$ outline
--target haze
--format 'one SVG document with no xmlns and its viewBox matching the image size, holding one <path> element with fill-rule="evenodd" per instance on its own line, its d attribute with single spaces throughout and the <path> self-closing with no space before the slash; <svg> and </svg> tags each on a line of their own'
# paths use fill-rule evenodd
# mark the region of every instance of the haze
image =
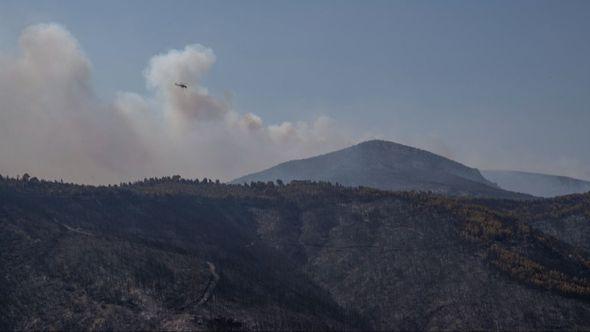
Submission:
<svg viewBox="0 0 590 332">
<path fill-rule="evenodd" d="M 87 183 L 109 183 L 170 174 L 228 180 L 288 160 L 330 151 L 370 138 L 380 138 L 420 147 L 478 168 L 524 170 L 590 179 L 590 63 L 590 3 L 586 1 L 559 1 L 332 2 L 133 2 L 103 1 L 99 3 L 9 1 L 0 3 L 0 174 L 16 175 L 27 172 L 40 177 Z M 174 86 L 176 80 L 189 83 L 186 91 Z"/>
</svg>

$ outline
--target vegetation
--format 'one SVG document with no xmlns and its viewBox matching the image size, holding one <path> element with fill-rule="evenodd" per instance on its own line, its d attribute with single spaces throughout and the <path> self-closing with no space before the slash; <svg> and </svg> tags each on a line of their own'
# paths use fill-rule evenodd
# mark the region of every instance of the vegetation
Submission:
<svg viewBox="0 0 590 332">
<path fill-rule="evenodd" d="M 590 193 L 547 200 L 522 201 L 451 198 L 426 192 L 386 192 L 364 187 L 350 188 L 324 182 L 253 182 L 243 185 L 230 185 L 210 180 L 189 180 L 176 176 L 98 187 L 46 181 L 28 175 L 17 178 L 0 177 L 0 325 L 0 329 L 165 329 L 256 330 L 299 329 L 305 330 L 348 329 L 590 329 L 590 258 L 584 248 L 537 228 L 537 220 L 556 222 L 574 216 L 590 221 Z"/>
</svg>

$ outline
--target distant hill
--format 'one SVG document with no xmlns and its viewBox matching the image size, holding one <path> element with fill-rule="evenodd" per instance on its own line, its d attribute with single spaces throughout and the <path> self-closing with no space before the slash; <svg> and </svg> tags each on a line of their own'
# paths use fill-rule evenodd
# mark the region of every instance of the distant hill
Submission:
<svg viewBox="0 0 590 332">
<path fill-rule="evenodd" d="M 569 177 L 517 171 L 484 170 L 486 171 L 481 171 L 484 177 L 493 182 L 503 189 L 543 197 L 550 197 L 578 193 L 582 193 L 590 191 L 590 182 Z"/>
<path fill-rule="evenodd" d="M 396 191 L 419 190 L 459 196 L 475 196 L 515 198 L 519 195 L 501 189 L 483 177 L 478 170 L 441 156 L 423 150 L 387 141 L 377 140 L 371 140 L 351 147 L 311 158 L 289 161 L 263 171 L 235 179 L 232 183 L 248 183 L 254 181 L 275 181 L 279 179 L 285 182 L 296 180 L 303 180 L 324 181 L 341 184 L 347 186 L 365 186 L 379 189 Z"/>
</svg>

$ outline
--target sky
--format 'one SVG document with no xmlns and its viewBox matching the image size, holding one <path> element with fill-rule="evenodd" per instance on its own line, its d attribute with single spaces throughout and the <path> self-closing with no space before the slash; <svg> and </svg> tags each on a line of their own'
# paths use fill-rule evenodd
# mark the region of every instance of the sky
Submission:
<svg viewBox="0 0 590 332">
<path fill-rule="evenodd" d="M 58 78 L 85 82 L 84 97 L 54 100 L 52 106 L 89 108 L 88 113 L 122 111 L 127 116 L 143 106 L 152 118 L 117 120 L 120 115 L 87 115 L 87 126 L 111 126 L 94 134 L 107 140 L 81 161 L 70 155 L 90 148 L 83 143 L 69 149 L 61 147 L 70 139 L 84 142 L 85 127 L 72 124 L 77 130 L 47 146 L 43 134 L 20 143 L 18 124 L 22 113 L 6 110 L 41 108 L 45 100 L 29 106 L 30 100 L 49 93 L 41 88 L 19 98 L 4 92 L 0 129 L 0 174 L 14 174 L 28 171 L 46 177 L 63 177 L 82 182 L 114 182 L 140 176 L 160 175 L 178 172 L 190 177 L 216 177 L 226 180 L 288 160 L 325 152 L 370 138 L 379 138 L 423 148 L 478 168 L 524 170 L 590 179 L 590 1 L 367 1 L 161 1 L 0 1 L 0 53 L 7 59 L 3 66 L 16 66 L 23 57 L 23 30 L 42 24 L 55 24 L 61 42 L 76 40 L 76 60 L 84 63 L 74 75 Z M 187 70 L 196 87 L 185 101 L 163 86 L 173 79 L 161 75 L 151 81 L 148 72 L 173 71 L 184 61 L 195 61 L 203 68 Z M 45 163 L 45 151 L 63 150 L 63 159 L 72 165 L 85 165 L 87 172 L 64 167 L 58 159 Z M 36 116 L 30 119 L 47 128 L 46 135 L 63 130 L 60 124 Z M 30 85 L 31 73 L 23 69 L 16 74 L 5 69 L 5 81 L 16 76 Z M 258 134 L 244 133 L 228 138 L 252 122 L 261 130 Z M 213 109 L 189 115 L 182 107 L 194 109 L 206 104 Z M 199 129 L 178 128 L 177 123 L 198 122 Z M 163 68 L 151 66 L 158 55 L 163 56 Z M 159 128 L 158 119 L 169 122 L 165 128 Z M 121 121 L 133 124 L 113 130 Z M 163 159 L 185 159 L 174 164 Z M 40 29 L 29 34 L 48 35 Z M 53 118 L 73 116 L 63 112 Z M 151 137 L 156 131 L 167 137 Z M 13 152 L 15 143 L 23 153 Z M 102 151 L 112 146 L 116 153 Z"/>
</svg>

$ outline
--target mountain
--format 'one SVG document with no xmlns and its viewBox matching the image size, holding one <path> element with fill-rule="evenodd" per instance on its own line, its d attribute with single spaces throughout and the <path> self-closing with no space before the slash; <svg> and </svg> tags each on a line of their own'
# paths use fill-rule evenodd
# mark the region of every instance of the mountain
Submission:
<svg viewBox="0 0 590 332">
<path fill-rule="evenodd" d="M 306 159 L 289 161 L 260 172 L 244 176 L 232 181 L 232 183 L 248 183 L 254 181 L 273 181 L 280 179 L 285 182 L 296 180 L 303 180 L 324 181 L 341 184 L 347 186 L 364 186 L 393 191 L 419 190 L 454 195 L 463 195 L 512 198 L 525 196 L 503 190 L 483 177 L 478 170 L 438 155 L 422 150 L 387 141 L 371 140 L 345 149 Z"/>
<path fill-rule="evenodd" d="M 296 180 L 285 186 L 259 182 L 248 185 L 230 185 L 172 177 L 107 187 L 84 186 L 40 181 L 35 178 L 19 180 L 0 178 L 0 330 L 446 330 L 590 330 L 590 261 L 588 232 L 571 237 L 557 230 L 562 223 L 579 227 L 590 224 L 590 194 L 527 201 L 446 197 L 429 193 L 381 191 L 365 187 L 355 188 Z"/>
<path fill-rule="evenodd" d="M 590 182 L 568 177 L 517 171 L 486 170 L 481 172 L 485 178 L 495 183 L 502 188 L 510 191 L 524 193 L 540 197 L 550 197 L 578 193 L 582 193 L 590 191 Z"/>
</svg>

